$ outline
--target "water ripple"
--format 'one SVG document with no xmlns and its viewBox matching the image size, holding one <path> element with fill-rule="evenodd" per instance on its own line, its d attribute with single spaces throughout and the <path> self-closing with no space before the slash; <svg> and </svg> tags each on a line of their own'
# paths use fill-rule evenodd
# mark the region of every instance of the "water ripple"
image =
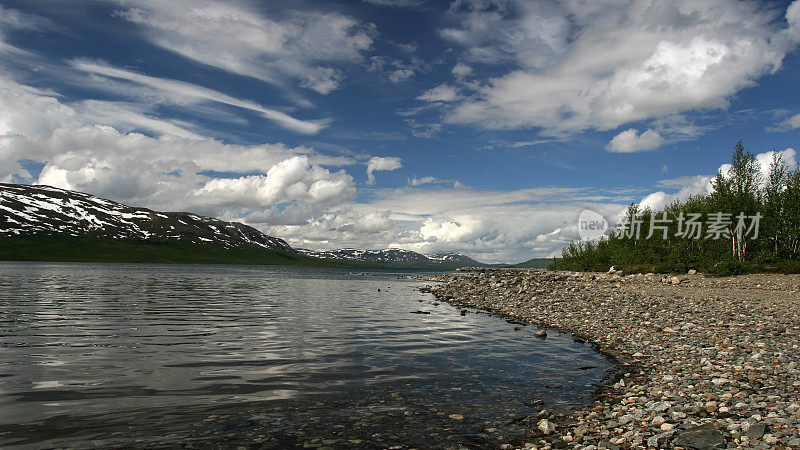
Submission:
<svg viewBox="0 0 800 450">
<path fill-rule="evenodd" d="M 481 314 L 460 315 L 460 311 L 447 305 L 435 305 L 431 297 L 418 291 L 419 283 L 386 273 L 373 277 L 353 277 L 345 270 L 269 267 L 0 263 L 0 446 L 17 445 L 51 446 L 54 442 L 77 444 L 104 435 L 97 427 L 124 424 L 110 433 L 116 440 L 102 442 L 129 445 L 132 439 L 158 439 L 168 430 L 191 430 L 195 412 L 250 404 L 287 411 L 282 402 L 293 401 L 295 414 L 319 411 L 318 402 L 326 395 L 350 401 L 326 412 L 382 408 L 393 411 L 384 400 L 420 396 L 423 402 L 460 402 L 486 414 L 492 410 L 470 391 L 459 394 L 462 384 L 483 394 L 488 405 L 507 403 L 523 408 L 522 401 L 537 396 L 557 405 L 584 400 L 594 384 L 607 375 L 610 365 L 604 358 L 567 336 L 553 332 L 546 342 L 534 339 L 532 326 L 514 332 L 513 324 Z M 288 412 L 269 416 L 287 428 L 293 423 Z M 430 314 L 411 314 L 419 310 Z"/>
</svg>

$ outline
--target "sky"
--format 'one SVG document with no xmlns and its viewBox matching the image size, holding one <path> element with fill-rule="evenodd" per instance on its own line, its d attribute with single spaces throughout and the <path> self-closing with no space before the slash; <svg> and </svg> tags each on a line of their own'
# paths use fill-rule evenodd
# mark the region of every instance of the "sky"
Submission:
<svg viewBox="0 0 800 450">
<path fill-rule="evenodd" d="M 87 0 L 0 0 L 0 182 L 42 184 L 81 191 L 132 205 L 167 211 L 187 211 L 246 223 L 302 249 L 401 248 L 427 253 L 460 252 L 485 262 L 515 262 L 559 255 L 561 247 L 578 237 L 577 216 L 587 208 L 611 218 L 632 202 L 657 209 L 673 200 L 708 191 L 708 181 L 728 160 L 738 140 L 765 163 L 776 150 L 794 167 L 800 129 L 800 2 L 716 0 L 665 1 L 365 0 L 333 1 Z"/>
</svg>

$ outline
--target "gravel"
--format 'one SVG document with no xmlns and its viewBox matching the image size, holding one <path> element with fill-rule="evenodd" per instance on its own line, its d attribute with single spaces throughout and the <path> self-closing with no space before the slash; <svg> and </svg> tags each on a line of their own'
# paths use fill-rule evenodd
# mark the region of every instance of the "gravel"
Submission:
<svg viewBox="0 0 800 450">
<path fill-rule="evenodd" d="M 740 447 L 751 448 L 798 448 L 800 438 L 800 275 L 760 274 L 726 278 L 708 278 L 698 273 L 675 277 L 646 274 L 624 276 L 616 271 L 608 274 L 506 269 L 485 269 L 478 272 L 426 277 L 442 283 L 424 288 L 440 299 L 462 308 L 476 308 L 539 326 L 544 331 L 549 328 L 571 333 L 577 338 L 591 342 L 620 365 L 623 376 L 600 389 L 595 402 L 570 414 L 531 421 L 531 436 L 524 444 L 511 442 L 507 448 L 634 448 L 661 447 L 708 448 Z"/>
</svg>

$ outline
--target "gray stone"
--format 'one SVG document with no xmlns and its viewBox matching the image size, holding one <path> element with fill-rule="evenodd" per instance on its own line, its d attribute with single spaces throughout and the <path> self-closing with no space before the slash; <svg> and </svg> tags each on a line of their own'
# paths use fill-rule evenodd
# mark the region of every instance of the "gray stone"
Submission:
<svg viewBox="0 0 800 450">
<path fill-rule="evenodd" d="M 746 434 L 749 439 L 761 439 L 766 431 L 766 425 L 763 423 L 752 424 L 746 431 L 745 435 Z"/>
<path fill-rule="evenodd" d="M 648 408 L 649 411 L 652 411 L 657 413 L 661 413 L 669 409 L 671 405 L 669 403 L 663 402 L 656 402 L 651 405 Z"/>
<path fill-rule="evenodd" d="M 547 435 L 553 433 L 555 430 L 555 426 L 550 422 L 546 419 L 541 419 L 543 420 L 539 421 L 537 425 L 539 430 L 543 433 Z"/>
<path fill-rule="evenodd" d="M 719 448 L 724 448 L 726 444 L 724 437 L 720 431 L 712 424 L 708 423 L 703 425 L 698 426 L 680 433 L 674 440 L 674 444 L 677 446 L 700 450 Z"/>
<path fill-rule="evenodd" d="M 677 430 L 671 430 L 666 432 L 665 432 L 652 436 L 647 439 L 647 446 L 652 447 L 659 448 L 671 439 Z"/>
<path fill-rule="evenodd" d="M 634 416 L 630 414 L 627 414 L 620 417 L 619 418 L 619 422 L 621 425 L 625 425 L 635 420 Z"/>
</svg>

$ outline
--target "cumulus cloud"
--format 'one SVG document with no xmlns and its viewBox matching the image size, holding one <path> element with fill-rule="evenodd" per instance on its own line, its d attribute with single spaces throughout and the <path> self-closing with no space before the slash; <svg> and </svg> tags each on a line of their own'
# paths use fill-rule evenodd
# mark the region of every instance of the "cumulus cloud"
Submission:
<svg viewBox="0 0 800 450">
<path fill-rule="evenodd" d="M 401 159 L 398 157 L 372 157 L 367 163 L 366 173 L 368 178 L 367 184 L 373 185 L 375 181 L 374 172 L 377 171 L 391 171 L 396 170 L 402 167 Z"/>
<path fill-rule="evenodd" d="M 140 26 L 145 37 L 155 44 L 190 59 L 234 73 L 281 85 L 286 78 L 295 79 L 299 85 L 325 95 L 338 88 L 343 75 L 334 64 L 360 61 L 363 52 L 371 48 L 375 32 L 373 25 L 361 23 L 352 17 L 331 12 L 288 10 L 273 5 L 268 10 L 258 9 L 251 3 L 242 1 L 218 2 L 206 0 L 174 0 L 167 2 L 152 0 L 132 0 L 124 2 L 127 8 L 117 12 L 118 17 Z"/>
<path fill-rule="evenodd" d="M 165 210 L 183 209 L 233 219 L 248 211 L 259 211 L 278 222 L 287 220 L 288 214 L 295 214 L 294 222 L 307 219 L 330 205 L 348 201 L 356 195 L 352 177 L 342 171 L 332 172 L 323 167 L 355 164 L 352 158 L 327 156 L 305 147 L 290 148 L 282 144 L 242 145 L 229 144 L 194 134 L 178 124 L 160 120 L 104 102 L 86 101 L 68 107 L 57 98 L 0 77 L 0 181 L 45 184 L 88 192 L 131 204 Z M 133 128 L 151 128 L 157 136 L 149 136 L 107 125 L 108 121 L 128 124 Z M 32 174 L 24 165 L 25 160 L 43 165 L 41 172 Z M 243 174 L 221 181 L 216 173 Z"/>
<path fill-rule="evenodd" d="M 711 193 L 713 191 L 711 183 L 717 173 L 713 175 L 697 175 L 659 181 L 659 186 L 675 191 L 670 194 L 662 190 L 651 193 L 642 199 L 638 205 L 641 209 L 648 208 L 653 211 L 659 211 L 676 201 L 684 201 L 694 195 Z M 756 160 L 760 167 L 761 183 L 766 183 L 775 150 L 756 154 Z M 790 169 L 796 168 L 798 163 L 796 151 L 791 147 L 777 152 Z M 726 176 L 731 165 L 726 163 L 719 166 L 718 171 Z"/>
<path fill-rule="evenodd" d="M 659 147 L 665 142 L 659 133 L 653 130 L 647 130 L 640 135 L 636 129 L 631 128 L 616 135 L 609 143 L 606 148 L 609 152 L 624 153 L 630 153 L 653 150 Z"/>
<path fill-rule="evenodd" d="M 460 62 L 455 65 L 451 71 L 457 78 L 462 79 L 470 75 L 473 71 L 472 67 Z"/>
<path fill-rule="evenodd" d="M 592 189 L 566 188 L 542 188 L 507 191 L 478 190 L 464 187 L 429 190 L 408 187 L 399 189 L 378 190 L 376 200 L 369 203 L 351 203 L 335 208 L 301 225 L 271 226 L 266 229 L 274 234 L 287 238 L 293 245 L 328 249 L 346 247 L 369 248 L 401 248 L 427 253 L 458 251 L 488 262 L 522 261 L 535 256 L 546 256 L 556 254 L 563 245 L 578 237 L 577 222 L 581 209 L 592 208 L 609 217 L 633 199 L 628 193 L 610 191 L 601 193 Z M 384 215 L 379 226 L 363 232 L 356 224 L 371 214 L 380 212 Z"/>
<path fill-rule="evenodd" d="M 662 180 L 659 184 L 660 187 L 676 190 L 676 192 L 670 193 L 663 191 L 657 191 L 647 195 L 639 202 L 638 206 L 643 209 L 648 208 L 653 211 L 660 211 L 670 204 L 676 201 L 684 201 L 694 195 L 711 193 L 711 181 L 713 177 L 709 175 L 697 175 L 665 180 Z"/>
<path fill-rule="evenodd" d="M 798 163 L 796 157 L 798 156 L 794 148 L 788 148 L 781 151 L 770 151 L 756 154 L 756 160 L 759 164 L 762 183 L 766 183 L 768 179 L 770 166 L 774 155 L 776 153 L 780 155 L 784 163 L 786 163 L 788 168 L 792 170 L 796 168 Z"/>
<path fill-rule="evenodd" d="M 400 69 L 394 70 L 389 73 L 389 80 L 394 83 L 398 83 L 406 80 L 413 76 L 415 73 L 412 69 Z"/>
<path fill-rule="evenodd" d="M 462 46 L 468 58 L 486 62 L 514 62 L 519 67 L 501 76 L 487 80 L 445 114 L 445 119 L 452 123 L 472 124 L 491 129 L 539 128 L 544 135 L 563 136 L 589 129 L 608 130 L 633 122 L 658 118 L 693 110 L 725 108 L 734 93 L 754 84 L 758 78 L 780 68 L 784 56 L 796 47 L 797 5 L 793 4 L 786 13 L 789 28 L 779 12 L 760 2 L 719 0 L 660 2 L 639 0 L 624 4 L 608 0 L 590 3 L 577 1 L 553 2 L 492 2 L 462 1 L 454 13 L 462 16 L 461 26 L 443 30 L 441 35 Z"/>
<path fill-rule="evenodd" d="M 254 209 L 262 209 L 273 206 L 284 200 L 304 201 L 314 203 L 339 202 L 352 199 L 355 193 L 355 187 L 351 176 L 342 171 L 333 174 L 324 168 L 311 166 L 306 155 L 290 157 L 271 167 L 265 175 L 253 175 L 230 179 L 220 178 L 211 179 L 193 193 L 204 202 L 210 204 L 244 207 Z"/>
<path fill-rule="evenodd" d="M 795 42 L 800 41 L 800 3 L 795 1 L 787 8 L 786 17 L 789 26 L 786 30 L 787 37 Z"/>
<path fill-rule="evenodd" d="M 459 96 L 457 89 L 447 84 L 443 84 L 426 91 L 417 97 L 417 100 L 421 100 L 431 102 L 451 102 L 457 100 Z"/>
</svg>

